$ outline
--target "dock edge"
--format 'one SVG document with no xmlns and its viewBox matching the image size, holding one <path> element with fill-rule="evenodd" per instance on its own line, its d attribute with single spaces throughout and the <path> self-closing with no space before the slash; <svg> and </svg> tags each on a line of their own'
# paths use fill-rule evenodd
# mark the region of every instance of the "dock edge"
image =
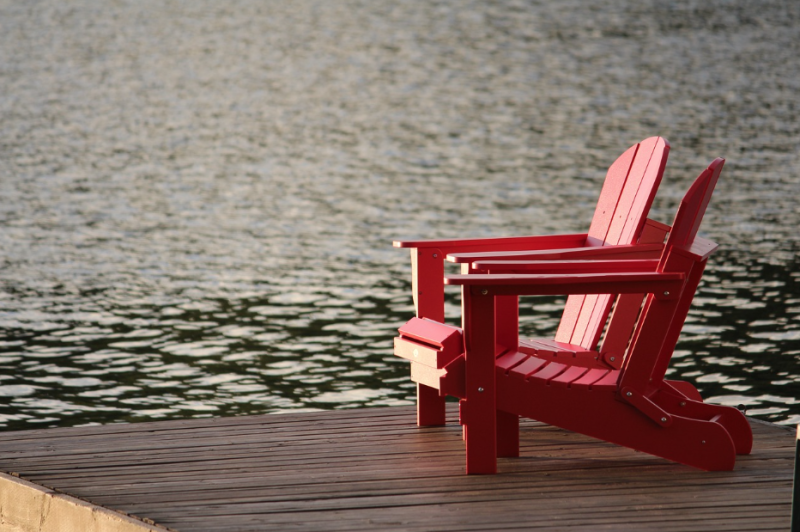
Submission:
<svg viewBox="0 0 800 532">
<path fill-rule="evenodd" d="M 4 532 L 166 532 L 170 529 L 146 522 L 56 491 L 8 474 L 0 472 L 0 529 Z"/>
</svg>

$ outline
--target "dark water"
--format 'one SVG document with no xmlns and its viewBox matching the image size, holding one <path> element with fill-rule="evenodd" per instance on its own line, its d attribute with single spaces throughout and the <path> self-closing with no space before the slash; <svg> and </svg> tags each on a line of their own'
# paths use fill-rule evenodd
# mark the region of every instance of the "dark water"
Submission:
<svg viewBox="0 0 800 532">
<path fill-rule="evenodd" d="M 491 236 L 585 231 L 607 167 L 628 145 L 651 135 L 664 135 L 674 148 L 651 216 L 669 223 L 676 203 L 697 173 L 716 155 L 728 160 L 702 232 L 720 242 L 676 352 L 672 375 L 694 381 L 710 401 L 748 405 L 748 413 L 780 423 L 800 423 L 800 235 L 800 2 L 784 1 L 621 2 L 445 1 L 256 1 L 0 2 L 0 425 L 8 429 L 207 416 L 407 404 L 414 398 L 406 363 L 392 356 L 391 337 L 412 312 L 407 254 L 390 246 L 393 237 Z M 557 322 L 558 299 L 528 300 L 522 325 L 526 334 L 549 335 Z M 451 294 L 449 315 L 458 320 L 457 294 Z"/>
</svg>

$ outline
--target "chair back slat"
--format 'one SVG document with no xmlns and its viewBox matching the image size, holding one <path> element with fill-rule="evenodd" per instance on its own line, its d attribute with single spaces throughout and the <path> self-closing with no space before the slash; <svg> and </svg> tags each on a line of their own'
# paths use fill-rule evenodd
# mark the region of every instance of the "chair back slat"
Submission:
<svg viewBox="0 0 800 532">
<path fill-rule="evenodd" d="M 588 234 L 593 239 L 599 243 L 605 242 L 617 208 L 636 156 L 642 142 L 627 149 L 609 168 L 593 215 Z"/>
<path fill-rule="evenodd" d="M 637 242 L 661 180 L 669 151 L 669 143 L 661 137 L 651 137 L 626 150 L 610 167 L 588 232 L 588 243 L 599 246 L 629 244 Z M 589 350 L 596 347 L 610 311 L 614 299 L 608 295 L 573 295 L 568 297 L 555 340 L 579 345 Z"/>
<path fill-rule="evenodd" d="M 679 337 L 708 258 L 685 253 L 676 253 L 677 250 L 690 250 L 695 241 L 697 232 L 724 164 L 724 159 L 717 158 L 698 176 L 681 202 L 659 264 L 658 272 L 685 272 L 686 280 L 678 299 L 657 301 L 652 294 L 648 296 L 630 346 L 630 352 L 625 358 L 625 364 L 620 380 L 620 389 L 631 387 L 642 390 L 662 380 Z"/>
<path fill-rule="evenodd" d="M 604 245 L 614 245 L 634 243 L 640 235 L 663 174 L 666 161 L 663 151 L 668 150 L 666 142 L 657 137 L 644 140 L 639 146 L 623 190 L 619 198 L 618 204 L 611 222 L 603 239 Z"/>
<path fill-rule="evenodd" d="M 717 158 L 698 176 L 681 202 L 666 244 L 665 251 L 674 247 L 690 247 L 694 240 L 718 180 L 724 164 L 724 159 Z M 662 266 L 667 257 L 665 252 L 662 257 Z"/>
</svg>

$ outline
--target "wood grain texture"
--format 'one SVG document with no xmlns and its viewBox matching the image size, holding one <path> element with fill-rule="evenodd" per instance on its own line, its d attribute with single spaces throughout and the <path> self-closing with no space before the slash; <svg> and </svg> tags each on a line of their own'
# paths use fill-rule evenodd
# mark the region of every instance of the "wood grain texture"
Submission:
<svg viewBox="0 0 800 532">
<path fill-rule="evenodd" d="M 793 432 L 785 428 L 751 420 L 755 439 L 753 455 L 739 457 L 734 472 L 707 473 L 536 422 L 521 420 L 520 458 L 499 458 L 497 476 L 464 476 L 464 449 L 455 407 L 449 403 L 447 427 L 416 427 L 414 407 L 403 407 L 100 426 L 0 433 L 0 468 L 36 483 L 185 532 L 224 532 L 256 530 L 433 530 L 700 530 L 786 530 L 789 522 L 794 448 Z"/>
</svg>

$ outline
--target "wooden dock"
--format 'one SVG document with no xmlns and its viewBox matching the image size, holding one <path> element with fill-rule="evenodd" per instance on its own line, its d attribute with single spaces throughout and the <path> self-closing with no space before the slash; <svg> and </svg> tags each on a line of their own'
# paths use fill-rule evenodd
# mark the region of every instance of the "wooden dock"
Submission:
<svg viewBox="0 0 800 532">
<path fill-rule="evenodd" d="M 0 470 L 55 491 L 42 491 L 57 497 L 64 493 L 89 502 L 87 511 L 112 513 L 147 530 L 173 529 L 183 532 L 216 532 L 270 530 L 314 531 L 397 530 L 421 531 L 536 530 L 788 530 L 795 445 L 791 429 L 752 420 L 755 439 L 753 455 L 740 457 L 734 472 L 703 472 L 535 422 L 522 421 L 521 458 L 501 459 L 497 476 L 464 476 L 464 450 L 453 410 L 447 427 L 416 428 L 413 407 L 384 408 L 99 426 L 0 433 Z M 0 481 L 0 530 L 47 531 L 31 510 L 31 523 L 11 523 L 26 511 L 13 501 L 13 483 L 29 485 L 6 475 Z M 130 530 L 95 522 L 93 530 Z M 91 506 L 95 505 L 143 519 L 133 519 Z"/>
</svg>

